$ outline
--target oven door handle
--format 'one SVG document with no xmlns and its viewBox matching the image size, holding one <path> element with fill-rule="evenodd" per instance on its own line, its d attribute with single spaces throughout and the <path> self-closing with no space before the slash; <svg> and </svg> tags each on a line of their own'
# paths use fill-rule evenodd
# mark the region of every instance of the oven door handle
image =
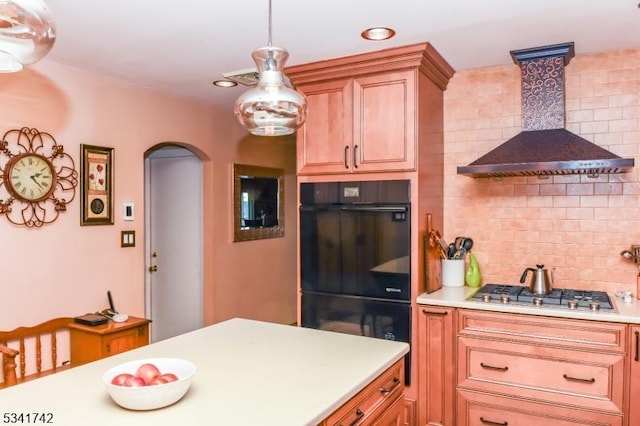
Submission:
<svg viewBox="0 0 640 426">
<path fill-rule="evenodd" d="M 408 212 L 408 208 L 404 206 L 382 206 L 360 205 L 344 205 L 322 206 L 307 206 L 303 205 L 299 207 L 301 212 L 328 211 L 362 212 L 381 212 L 404 213 Z"/>
<path fill-rule="evenodd" d="M 398 213 L 407 211 L 407 207 L 391 206 L 362 206 L 354 205 L 352 206 L 341 206 L 339 209 L 343 211 L 368 212 L 398 212 Z"/>
</svg>

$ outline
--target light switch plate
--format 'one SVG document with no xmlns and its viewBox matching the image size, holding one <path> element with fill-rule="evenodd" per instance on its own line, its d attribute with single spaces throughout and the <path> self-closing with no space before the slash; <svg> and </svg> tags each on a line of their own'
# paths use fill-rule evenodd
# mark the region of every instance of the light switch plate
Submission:
<svg viewBox="0 0 640 426">
<path fill-rule="evenodd" d="M 121 247 L 135 247 L 135 231 L 131 230 L 132 231 L 121 231 Z"/>
<path fill-rule="evenodd" d="M 133 221 L 134 219 L 134 203 L 132 202 L 127 202 L 123 203 L 123 220 L 128 221 Z"/>
</svg>

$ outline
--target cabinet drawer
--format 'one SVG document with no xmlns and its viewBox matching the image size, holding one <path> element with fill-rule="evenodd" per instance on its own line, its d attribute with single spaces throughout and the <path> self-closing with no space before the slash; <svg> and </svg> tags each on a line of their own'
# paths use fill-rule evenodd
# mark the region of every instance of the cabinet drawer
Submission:
<svg viewBox="0 0 640 426">
<path fill-rule="evenodd" d="M 327 426 L 344 426 L 359 425 L 376 418 L 394 402 L 397 398 L 401 398 L 404 391 L 404 358 L 391 367 L 330 416 L 329 416 L 324 424 Z"/>
<path fill-rule="evenodd" d="M 378 417 L 371 423 L 371 426 L 404 426 L 404 421 L 405 401 L 400 394 L 395 401 Z"/>
<path fill-rule="evenodd" d="M 466 388 L 553 402 L 619 413 L 623 411 L 624 369 L 624 354 L 601 353 L 502 341 L 460 337 L 458 341 L 458 355 L 460 360 L 458 386 Z"/>
<path fill-rule="evenodd" d="M 623 426 L 623 416 L 564 407 L 560 407 L 549 404 L 541 404 L 518 400 L 506 397 L 498 397 L 481 393 L 458 391 L 458 424 L 468 426 L 575 426 L 579 425 L 600 426 Z"/>
<path fill-rule="evenodd" d="M 626 328 L 625 324 L 554 318 L 525 315 L 501 313 L 493 313 L 470 310 L 459 310 L 459 335 L 476 336 L 487 338 L 508 339 L 512 341 L 523 341 L 541 344 L 564 346 L 574 349 L 590 349 L 623 353 L 626 351 Z"/>
</svg>

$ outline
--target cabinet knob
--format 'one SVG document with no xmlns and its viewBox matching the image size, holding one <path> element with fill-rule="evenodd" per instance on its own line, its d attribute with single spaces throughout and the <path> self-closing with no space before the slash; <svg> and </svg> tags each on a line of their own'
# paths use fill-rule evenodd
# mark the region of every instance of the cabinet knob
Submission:
<svg viewBox="0 0 640 426">
<path fill-rule="evenodd" d="M 149 272 L 153 273 L 158 271 L 158 267 L 157 265 L 153 265 L 148 268 Z"/>
<path fill-rule="evenodd" d="M 382 387 L 378 390 L 383 394 L 387 394 L 392 392 L 396 387 L 400 385 L 401 382 L 399 378 L 397 377 L 393 377 L 392 381 L 392 385 L 389 387 Z"/>
<path fill-rule="evenodd" d="M 363 418 L 365 414 L 362 410 L 358 408 L 355 413 L 356 415 L 355 419 L 348 425 L 350 426 L 354 426 Z M 341 424 L 340 426 L 342 426 Z"/>
</svg>

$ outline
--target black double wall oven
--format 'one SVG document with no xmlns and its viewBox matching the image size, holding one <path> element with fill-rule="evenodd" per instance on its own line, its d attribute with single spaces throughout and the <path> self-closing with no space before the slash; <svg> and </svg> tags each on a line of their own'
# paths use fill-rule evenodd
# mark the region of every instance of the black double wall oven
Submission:
<svg viewBox="0 0 640 426">
<path fill-rule="evenodd" d="M 300 187 L 300 205 L 301 317 L 302 326 L 312 328 L 410 343 L 411 334 L 410 271 L 410 201 L 408 180 L 380 181 L 302 183 Z M 408 385 L 410 379 L 410 352 L 405 359 L 405 377 Z"/>
</svg>

